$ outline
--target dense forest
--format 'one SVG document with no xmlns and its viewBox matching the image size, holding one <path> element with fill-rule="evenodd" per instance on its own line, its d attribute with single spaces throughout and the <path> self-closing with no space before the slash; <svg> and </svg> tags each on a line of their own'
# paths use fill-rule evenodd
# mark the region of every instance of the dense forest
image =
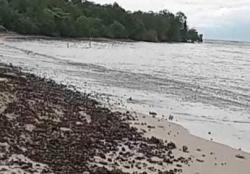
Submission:
<svg viewBox="0 0 250 174">
<path fill-rule="evenodd" d="M 166 10 L 161 11 L 157 13 L 151 12 L 144 12 L 140 11 L 134 12 L 126 11 L 116 3 L 109 5 L 100 5 L 84 0 L 0 0 L 0 28 L 5 29 L 23 34 L 27 34 L 42 35 L 58 37 L 99 37 L 116 38 L 138 40 L 156 42 L 189 42 L 202 41 L 202 36 L 193 28 L 190 29 L 187 24 L 187 18 L 184 13 L 180 12 L 174 14 Z"/>
</svg>

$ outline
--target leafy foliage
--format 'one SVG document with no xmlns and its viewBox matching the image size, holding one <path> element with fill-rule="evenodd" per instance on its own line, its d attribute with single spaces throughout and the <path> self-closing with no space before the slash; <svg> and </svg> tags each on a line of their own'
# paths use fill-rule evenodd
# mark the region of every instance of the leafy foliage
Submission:
<svg viewBox="0 0 250 174">
<path fill-rule="evenodd" d="M 116 3 L 112 5 L 101 5 L 91 2 L 83 0 L 0 0 L 0 25 L 1 25 L 9 30 L 24 34 L 40 34 L 49 36 L 72 37 L 97 37 L 120 38 L 138 40 L 157 42 L 185 42 L 189 41 L 193 42 L 198 41 L 202 41 L 202 35 L 199 35 L 195 29 L 188 29 L 187 22 L 187 18 L 184 13 L 179 12 L 175 15 L 167 10 L 160 11 L 159 13 L 138 11 L 133 13 L 125 10 Z"/>
</svg>

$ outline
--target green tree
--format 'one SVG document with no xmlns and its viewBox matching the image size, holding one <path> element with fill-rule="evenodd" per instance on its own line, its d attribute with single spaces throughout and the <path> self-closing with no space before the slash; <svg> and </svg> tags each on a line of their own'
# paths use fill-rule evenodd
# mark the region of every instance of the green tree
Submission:
<svg viewBox="0 0 250 174">
<path fill-rule="evenodd" d="M 6 0 L 0 0 L 0 25 L 2 25 L 8 28 L 10 28 L 10 24 L 12 19 L 12 12 L 10 8 L 9 7 L 8 1 Z"/>
<path fill-rule="evenodd" d="M 51 13 L 51 10 L 47 8 L 44 9 L 39 11 L 37 17 L 39 22 L 38 25 L 40 29 L 40 33 L 44 35 L 54 36 L 58 36 L 60 32 L 56 31 L 56 28 L 55 17 L 53 13 Z"/>
<path fill-rule="evenodd" d="M 186 15 L 182 12 L 178 12 L 176 15 L 177 20 L 179 27 L 179 37 L 180 41 L 185 42 L 187 41 L 188 25 L 187 27 L 187 19 Z"/>
<path fill-rule="evenodd" d="M 26 16 L 20 15 L 18 18 L 16 25 L 17 25 L 16 27 L 18 28 L 18 32 L 24 34 L 37 34 L 39 30 L 37 26 L 32 20 L 31 18 Z"/>
<path fill-rule="evenodd" d="M 188 30 L 187 18 L 184 13 L 179 12 L 175 15 L 167 10 L 163 10 L 158 13 L 152 12 L 143 12 L 139 11 L 135 12 L 126 11 L 117 3 L 109 5 L 100 5 L 92 2 L 79 0 L 0 0 L 0 24 L 9 30 L 25 34 L 38 34 L 51 36 L 72 37 L 99 37 L 122 38 L 129 38 L 135 40 L 140 40 L 156 42 L 186 42 L 190 40 L 193 42 L 198 41 L 202 41 L 202 36 L 194 29 Z"/>
<path fill-rule="evenodd" d="M 113 24 L 110 25 L 108 29 L 108 34 L 107 32 L 108 37 L 115 38 L 127 38 L 128 35 L 127 34 L 126 28 L 123 26 L 125 25 L 123 25 L 117 21 L 114 21 Z"/>
<path fill-rule="evenodd" d="M 199 37 L 197 30 L 193 28 L 194 29 L 190 29 L 188 32 L 188 40 L 190 40 L 192 42 L 199 41 L 200 38 Z"/>
<path fill-rule="evenodd" d="M 157 42 L 159 41 L 157 32 L 154 30 L 147 30 L 149 31 L 145 31 L 142 37 L 143 42 L 144 41 Z"/>
</svg>

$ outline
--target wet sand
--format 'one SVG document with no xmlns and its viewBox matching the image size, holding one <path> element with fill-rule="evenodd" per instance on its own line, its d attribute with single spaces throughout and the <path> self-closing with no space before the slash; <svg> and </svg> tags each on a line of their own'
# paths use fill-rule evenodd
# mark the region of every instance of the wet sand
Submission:
<svg viewBox="0 0 250 174">
<path fill-rule="evenodd" d="M 190 135 L 188 131 L 180 126 L 169 122 L 165 120 L 137 114 L 133 114 L 128 111 L 122 112 L 112 112 L 110 109 L 102 107 L 100 103 L 90 98 L 88 94 L 83 94 L 76 91 L 69 90 L 66 86 L 58 84 L 51 80 L 39 78 L 31 74 L 22 73 L 19 68 L 8 66 L 1 64 L 0 69 L 0 145 L 1 150 L 0 157 L 0 173 L 102 173 L 160 173 L 173 174 L 177 173 L 192 174 L 233 174 L 237 173 L 244 174 L 249 174 L 250 168 L 250 155 L 235 149 Z"/>
<path fill-rule="evenodd" d="M 149 137 L 154 136 L 161 139 L 174 142 L 178 148 L 172 151 L 174 155 L 180 155 L 186 158 L 191 157 L 192 159 L 190 165 L 183 165 L 183 173 L 188 174 L 227 174 L 234 174 L 238 173 L 243 174 L 248 174 L 250 170 L 250 154 L 232 148 L 225 145 L 213 142 L 212 139 L 210 141 L 191 135 L 186 129 L 179 125 L 171 123 L 164 119 L 159 119 L 141 115 L 137 117 L 139 121 L 131 122 L 131 124 L 140 130 L 145 132 L 144 136 Z M 212 136 L 212 132 L 208 132 Z"/>
</svg>

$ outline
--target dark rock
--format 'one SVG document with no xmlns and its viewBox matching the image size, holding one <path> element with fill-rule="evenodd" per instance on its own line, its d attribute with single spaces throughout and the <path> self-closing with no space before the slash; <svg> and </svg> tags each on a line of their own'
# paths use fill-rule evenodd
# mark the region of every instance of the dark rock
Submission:
<svg viewBox="0 0 250 174">
<path fill-rule="evenodd" d="M 205 160 L 197 159 L 195 160 L 198 162 L 203 163 L 204 161 Z"/>
<path fill-rule="evenodd" d="M 173 114 L 172 116 L 171 114 L 168 119 L 172 121 L 174 118 Z"/>
<path fill-rule="evenodd" d="M 239 154 L 237 155 L 235 155 L 235 157 L 241 159 L 245 159 L 245 157 Z"/>
<path fill-rule="evenodd" d="M 175 143 L 171 142 L 167 144 L 167 145 L 168 150 L 172 150 L 177 148 L 176 147 Z"/>
<path fill-rule="evenodd" d="M 103 167 L 98 167 L 97 169 L 96 167 L 95 174 L 108 174 L 111 172 L 107 171 L 109 170 Z"/>
<path fill-rule="evenodd" d="M 188 152 L 188 147 L 187 146 L 183 146 L 182 148 L 183 152 L 188 153 L 189 151 Z"/>
<path fill-rule="evenodd" d="M 157 113 L 155 112 L 149 112 L 149 116 L 150 115 L 154 117 L 157 116 Z"/>
<path fill-rule="evenodd" d="M 175 165 L 180 168 L 183 166 L 180 164 Z"/>
</svg>

